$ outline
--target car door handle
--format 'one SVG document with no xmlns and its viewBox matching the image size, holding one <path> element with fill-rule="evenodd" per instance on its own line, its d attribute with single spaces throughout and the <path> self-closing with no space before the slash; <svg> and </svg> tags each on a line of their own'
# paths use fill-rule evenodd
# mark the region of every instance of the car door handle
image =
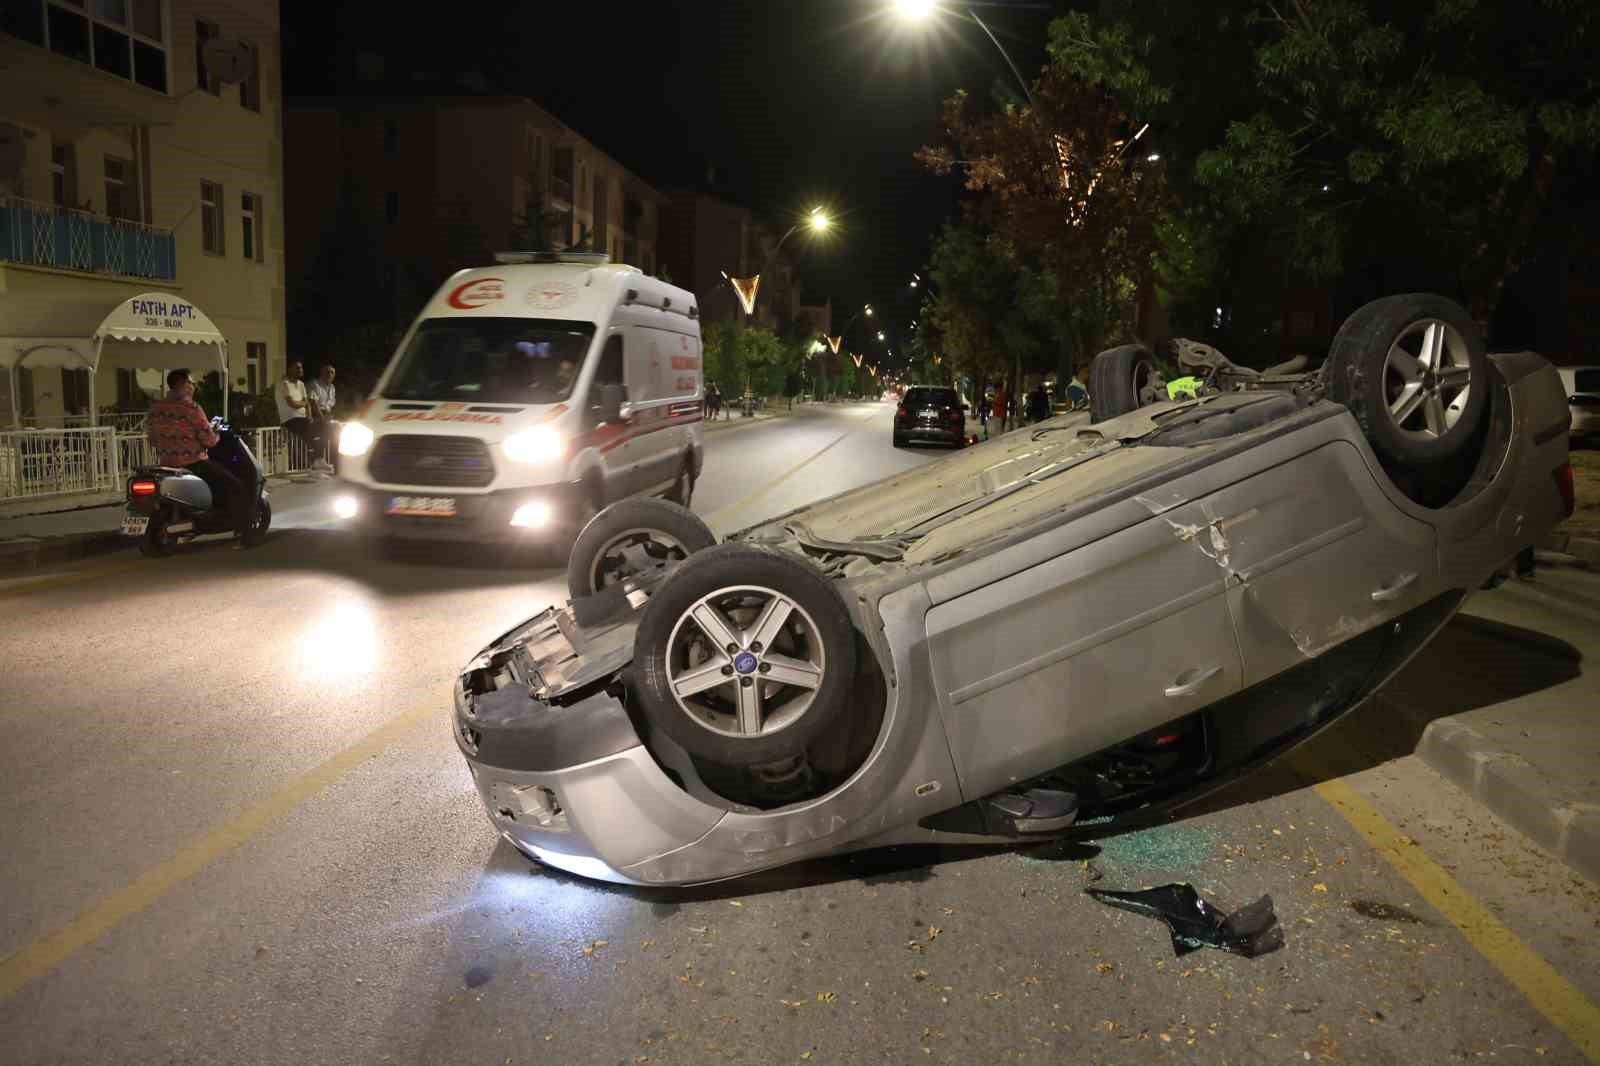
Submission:
<svg viewBox="0 0 1600 1066">
<path fill-rule="evenodd" d="M 1372 592 L 1370 597 L 1373 602 L 1387 602 L 1398 598 L 1406 588 L 1416 581 L 1419 575 L 1413 572 L 1402 575 L 1387 586 L 1381 586 Z"/>
<path fill-rule="evenodd" d="M 1178 698 L 1193 694 L 1201 688 L 1205 682 L 1221 673 L 1223 667 L 1217 666 L 1201 670 L 1192 670 L 1179 675 L 1165 690 L 1165 695 L 1170 698 Z"/>
</svg>

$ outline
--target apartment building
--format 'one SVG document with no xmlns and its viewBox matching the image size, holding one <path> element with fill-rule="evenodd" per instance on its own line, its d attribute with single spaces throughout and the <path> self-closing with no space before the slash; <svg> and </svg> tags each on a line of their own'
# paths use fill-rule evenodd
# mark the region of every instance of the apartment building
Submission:
<svg viewBox="0 0 1600 1066">
<path fill-rule="evenodd" d="M 91 401 L 101 410 L 136 410 L 162 386 L 160 369 L 172 364 L 170 351 L 152 357 L 153 369 L 102 367 L 91 389 L 84 356 L 92 356 L 91 335 L 112 309 L 134 296 L 153 291 L 174 295 L 209 315 L 227 341 L 230 387 L 255 393 L 282 374 L 285 340 L 283 152 L 278 3 L 272 0 L 6 0 L 0 4 L 0 391 L 0 422 L 10 421 L 13 406 L 27 425 L 55 426 L 87 420 Z M 196 374 L 216 365 L 214 353 L 194 354 Z M 234 56 L 224 70 L 214 41 Z"/>
<path fill-rule="evenodd" d="M 658 231 L 664 195 L 532 100 L 505 95 L 465 93 L 456 85 L 425 95 L 415 85 L 406 93 L 290 99 L 287 112 L 290 274 L 310 293 L 350 292 L 350 299 L 296 299 L 296 333 L 308 347 L 364 321 L 401 327 L 436 288 L 454 270 L 490 262 L 495 251 L 525 249 L 538 240 L 531 227 L 543 227 L 543 242 L 553 247 L 583 246 L 653 274 L 659 270 Z M 375 296 L 358 307 L 349 306 L 365 290 Z M 296 353 L 315 363 L 325 352 Z M 368 351 L 361 357 L 368 363 L 382 355 Z"/>
<path fill-rule="evenodd" d="M 778 234 L 756 222 L 751 211 L 703 191 L 687 189 L 674 192 L 662 231 L 662 256 L 676 283 L 692 289 L 699 299 L 704 322 L 736 321 L 745 315 L 729 279 L 762 275 L 750 324 L 776 329 L 787 327 L 800 313 L 800 285 L 786 249 L 777 251 Z"/>
</svg>

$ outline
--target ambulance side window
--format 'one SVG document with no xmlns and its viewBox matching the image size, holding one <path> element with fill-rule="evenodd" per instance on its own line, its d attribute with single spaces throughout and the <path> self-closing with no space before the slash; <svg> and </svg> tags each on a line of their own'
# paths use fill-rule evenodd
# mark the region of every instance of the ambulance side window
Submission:
<svg viewBox="0 0 1600 1066">
<path fill-rule="evenodd" d="M 591 391 L 598 400 L 598 391 L 601 386 L 608 384 L 623 385 L 626 394 L 626 388 L 624 370 L 624 342 L 621 333 L 610 337 L 607 342 L 596 370 Z"/>
</svg>

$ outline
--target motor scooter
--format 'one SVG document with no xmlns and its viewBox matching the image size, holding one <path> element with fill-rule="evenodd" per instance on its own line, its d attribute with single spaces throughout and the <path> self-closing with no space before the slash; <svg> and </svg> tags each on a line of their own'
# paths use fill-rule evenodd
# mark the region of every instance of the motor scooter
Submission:
<svg viewBox="0 0 1600 1066">
<path fill-rule="evenodd" d="M 209 484 L 185 467 L 141 466 L 129 478 L 126 491 L 127 506 L 122 525 L 123 534 L 139 538 L 140 553 L 150 557 L 167 555 L 175 545 L 208 534 L 235 532 L 229 508 L 215 500 Z M 260 544 L 270 525 L 272 512 L 263 469 L 243 438 L 220 418 L 213 418 L 210 423 L 220 439 L 207 453 L 244 485 L 252 497 L 251 519 L 243 540 L 248 545 Z"/>
</svg>

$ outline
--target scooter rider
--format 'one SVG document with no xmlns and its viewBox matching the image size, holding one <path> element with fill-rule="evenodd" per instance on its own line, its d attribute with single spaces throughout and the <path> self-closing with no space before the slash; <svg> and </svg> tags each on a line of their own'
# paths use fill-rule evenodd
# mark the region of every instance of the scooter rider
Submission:
<svg viewBox="0 0 1600 1066">
<path fill-rule="evenodd" d="M 222 502 L 230 509 L 240 544 L 249 526 L 249 494 L 243 483 L 216 461 L 209 458 L 207 449 L 219 443 L 220 439 L 203 410 L 193 398 L 195 386 L 187 367 L 170 371 L 166 379 L 169 391 L 163 399 L 154 402 L 149 409 L 147 439 L 157 454 L 157 460 L 162 466 L 186 468 L 204 480 L 212 492 L 214 502 Z"/>
</svg>

